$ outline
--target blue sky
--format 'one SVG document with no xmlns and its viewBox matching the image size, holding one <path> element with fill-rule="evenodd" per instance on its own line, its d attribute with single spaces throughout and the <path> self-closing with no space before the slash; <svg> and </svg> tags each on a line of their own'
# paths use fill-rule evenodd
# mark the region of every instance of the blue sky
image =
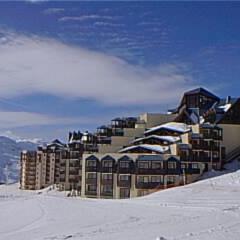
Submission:
<svg viewBox="0 0 240 240">
<path fill-rule="evenodd" d="M 113 117 L 122 116 L 134 116 L 144 112 L 162 112 L 177 105 L 183 91 L 199 86 L 206 87 L 222 97 L 229 95 L 239 96 L 240 56 L 240 33 L 239 29 L 240 15 L 240 2 L 75 2 L 53 1 L 32 3 L 34 2 L 0 2 L 0 133 L 28 138 L 40 137 L 48 140 L 57 137 L 64 139 L 69 129 L 92 130 L 98 126 L 109 122 Z"/>
</svg>

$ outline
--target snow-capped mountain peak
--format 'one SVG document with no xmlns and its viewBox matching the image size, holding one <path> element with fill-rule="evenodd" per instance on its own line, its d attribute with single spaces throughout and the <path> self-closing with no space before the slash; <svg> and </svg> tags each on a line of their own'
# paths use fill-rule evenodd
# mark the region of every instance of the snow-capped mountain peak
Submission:
<svg viewBox="0 0 240 240">
<path fill-rule="evenodd" d="M 19 162 L 20 158 L 20 154 L 22 150 L 33 150 L 37 148 L 37 145 L 41 142 L 33 141 L 22 140 L 18 139 L 18 140 L 10 138 L 6 136 L 0 136 L 0 184 L 1 182 L 5 183 L 7 178 L 9 182 L 15 182 L 19 180 L 19 169 L 20 167 Z"/>
</svg>

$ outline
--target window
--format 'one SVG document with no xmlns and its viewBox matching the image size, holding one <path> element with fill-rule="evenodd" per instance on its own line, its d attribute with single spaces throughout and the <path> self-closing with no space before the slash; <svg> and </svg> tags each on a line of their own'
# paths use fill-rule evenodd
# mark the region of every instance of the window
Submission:
<svg viewBox="0 0 240 240">
<path fill-rule="evenodd" d="M 97 162 L 94 160 L 88 160 L 87 162 L 87 166 L 90 167 L 96 167 L 97 166 Z"/>
<path fill-rule="evenodd" d="M 130 175 L 120 175 L 119 178 L 120 181 L 129 181 L 130 179 Z"/>
<path fill-rule="evenodd" d="M 113 189 L 111 185 L 103 185 L 102 188 L 102 192 L 107 193 L 112 193 L 113 191 Z"/>
<path fill-rule="evenodd" d="M 129 198 L 130 196 L 130 189 L 128 188 L 120 188 L 120 198 Z"/>
<path fill-rule="evenodd" d="M 203 152 L 203 156 L 207 158 L 211 157 L 210 156 L 210 152 Z"/>
<path fill-rule="evenodd" d="M 192 169 L 199 169 L 199 167 L 198 163 L 193 163 L 192 165 Z"/>
<path fill-rule="evenodd" d="M 149 168 L 149 162 L 147 162 L 139 161 L 138 163 L 138 167 L 141 168 L 146 169 L 144 168 Z"/>
<path fill-rule="evenodd" d="M 120 161 L 120 168 L 129 168 L 130 164 L 128 161 Z"/>
<path fill-rule="evenodd" d="M 138 192 L 138 196 L 144 196 L 149 194 L 149 191 L 147 190 L 139 190 Z"/>
<path fill-rule="evenodd" d="M 88 173 L 87 176 L 88 179 L 96 179 L 96 175 L 97 177 L 96 173 Z"/>
<path fill-rule="evenodd" d="M 167 179 L 167 183 L 170 184 L 174 184 L 175 182 L 175 176 L 168 176 Z"/>
<path fill-rule="evenodd" d="M 96 191 L 97 190 L 97 186 L 95 185 L 88 185 L 87 187 L 87 191 Z"/>
<path fill-rule="evenodd" d="M 168 169 L 175 169 L 176 167 L 176 162 L 168 162 Z"/>
<path fill-rule="evenodd" d="M 152 169 L 161 169 L 162 167 L 162 163 L 160 162 L 152 162 Z"/>
<path fill-rule="evenodd" d="M 223 136 L 222 135 L 222 130 L 219 130 L 219 137 Z"/>
<path fill-rule="evenodd" d="M 112 174 L 103 174 L 102 177 L 103 180 L 112 180 L 113 178 Z"/>
<path fill-rule="evenodd" d="M 120 122 L 119 121 L 115 121 L 114 124 L 115 126 L 119 126 L 120 124 Z"/>
<path fill-rule="evenodd" d="M 138 182 L 141 183 L 148 183 L 149 181 L 149 177 L 147 176 L 139 176 L 138 178 Z"/>
<path fill-rule="evenodd" d="M 186 164 L 182 163 L 181 166 L 182 169 L 186 169 Z"/>
<path fill-rule="evenodd" d="M 113 162 L 111 161 L 103 161 L 103 167 L 105 167 L 112 168 L 113 164 Z"/>
<path fill-rule="evenodd" d="M 162 181 L 161 177 L 162 176 L 152 176 L 151 178 L 151 182 L 156 183 L 161 183 L 162 182 L 161 179 Z"/>
</svg>

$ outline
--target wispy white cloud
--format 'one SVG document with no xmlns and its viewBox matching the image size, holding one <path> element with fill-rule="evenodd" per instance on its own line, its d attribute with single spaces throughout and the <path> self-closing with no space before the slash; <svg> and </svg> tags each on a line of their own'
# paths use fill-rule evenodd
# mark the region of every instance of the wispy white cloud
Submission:
<svg viewBox="0 0 240 240">
<path fill-rule="evenodd" d="M 55 14 L 63 13 L 65 10 L 64 8 L 47 8 L 49 9 L 45 9 L 43 12 L 43 13 L 48 15 Z"/>
<path fill-rule="evenodd" d="M 81 119 L 56 118 L 58 117 L 49 116 L 37 113 L 25 112 L 16 112 L 4 111 L 0 111 L 0 128 L 2 129 L 9 128 L 22 127 L 29 126 L 42 125 L 63 124 L 70 124 L 75 123 Z"/>
<path fill-rule="evenodd" d="M 48 115 L 31 112 L 18 111 L 8 111 L 0 110 L 0 129 L 7 129 L 23 127 L 31 126 L 58 125 L 62 125 L 60 126 L 67 125 L 65 126 L 70 125 L 77 124 L 81 125 L 90 124 L 100 124 L 100 121 L 106 121 L 106 118 L 104 117 L 98 119 L 93 117 L 84 117 L 86 116 L 78 117 L 59 117 Z"/>
<path fill-rule="evenodd" d="M 94 25 L 96 26 L 111 27 L 121 27 L 125 26 L 125 25 L 121 23 L 117 23 L 107 22 L 97 21 L 99 22 L 95 22 Z"/>
<path fill-rule="evenodd" d="M 25 2 L 27 2 L 35 4 L 35 3 L 38 4 L 36 3 L 47 2 L 51 0 L 25 0 Z"/>
<path fill-rule="evenodd" d="M 58 96 L 64 98 L 82 98 L 94 100 L 105 104 L 114 105 L 134 105 L 163 103 L 171 103 L 176 101 L 181 95 L 184 90 L 191 88 L 194 84 L 191 77 L 183 64 L 163 64 L 157 67 L 151 68 L 146 68 L 132 65 L 119 58 L 101 53 L 66 45 L 60 42 L 49 39 L 13 34 L 8 35 L 8 42 L 4 44 L 0 44 L 0 95 L 5 98 L 42 93 Z M 43 121 L 49 119 L 41 119 Z"/>
<path fill-rule="evenodd" d="M 65 16 L 58 19 L 58 21 L 62 22 L 69 21 L 82 21 L 91 20 L 100 19 L 107 20 L 111 20 L 114 18 L 111 16 L 105 16 L 93 14 L 89 15 L 75 16 Z"/>
</svg>

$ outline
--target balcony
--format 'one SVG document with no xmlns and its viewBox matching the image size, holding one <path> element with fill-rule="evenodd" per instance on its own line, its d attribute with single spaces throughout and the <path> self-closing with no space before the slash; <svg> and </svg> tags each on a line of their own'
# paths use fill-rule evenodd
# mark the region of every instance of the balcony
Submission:
<svg viewBox="0 0 240 240">
<path fill-rule="evenodd" d="M 142 174 L 151 175 L 166 174 L 167 172 L 167 170 L 165 169 L 160 169 L 144 168 L 137 168 L 136 170 L 136 174 Z"/>
<path fill-rule="evenodd" d="M 65 182 L 66 180 L 66 178 L 64 177 L 60 177 L 60 181 L 59 179 L 60 182 Z"/>
<path fill-rule="evenodd" d="M 141 189 L 163 189 L 164 187 L 163 183 L 155 182 L 145 182 L 147 183 L 143 182 L 136 182 L 136 188 Z"/>
<path fill-rule="evenodd" d="M 106 197 L 113 197 L 113 192 L 101 192 L 101 196 Z"/>
<path fill-rule="evenodd" d="M 118 183 L 118 187 L 122 187 L 131 188 L 131 180 L 119 180 Z"/>
<path fill-rule="evenodd" d="M 111 144 L 111 138 L 109 137 L 103 137 L 99 136 L 98 139 L 98 144 L 108 145 Z"/>
<path fill-rule="evenodd" d="M 98 172 L 99 170 L 100 169 L 96 166 L 86 166 L 85 171 L 88 172 Z"/>
<path fill-rule="evenodd" d="M 192 149 L 199 150 L 211 151 L 211 146 L 206 144 L 192 144 Z"/>
<path fill-rule="evenodd" d="M 70 162 L 69 167 L 72 168 L 79 168 L 80 167 L 80 163 L 78 162 Z"/>
<path fill-rule="evenodd" d="M 129 167 L 127 168 L 122 168 L 118 167 L 117 172 L 119 174 L 129 174 L 134 172 L 134 169 Z"/>
<path fill-rule="evenodd" d="M 91 190 L 93 191 L 87 190 L 85 191 L 85 195 L 90 196 L 97 196 L 97 191 L 95 190 L 96 191 Z"/>
<path fill-rule="evenodd" d="M 86 184 L 93 185 L 97 185 L 97 179 L 95 178 L 86 178 L 85 182 L 86 180 Z"/>
<path fill-rule="evenodd" d="M 79 175 L 79 170 L 69 170 L 69 175 Z"/>
<path fill-rule="evenodd" d="M 179 168 L 176 168 L 172 169 L 167 169 L 167 174 L 174 175 L 180 175 L 181 173 L 181 169 Z"/>
<path fill-rule="evenodd" d="M 31 177 L 35 177 L 36 176 L 36 172 L 27 172 L 27 176 Z"/>
<path fill-rule="evenodd" d="M 28 171 L 36 171 L 36 165 L 35 167 L 31 166 L 33 167 L 26 167 L 25 170 Z"/>
<path fill-rule="evenodd" d="M 101 179 L 101 184 L 104 185 L 113 185 L 113 179 Z"/>
<path fill-rule="evenodd" d="M 205 134 L 207 133 L 203 133 L 203 138 L 207 139 L 222 140 L 223 139 L 221 135 L 211 133 Z"/>
<path fill-rule="evenodd" d="M 200 174 L 200 169 L 196 169 L 186 168 L 187 169 L 182 169 L 182 173 L 185 174 L 183 173 L 188 174 Z"/>
<path fill-rule="evenodd" d="M 76 177 L 69 177 L 69 181 L 70 183 L 74 183 L 79 182 L 80 179 L 79 176 L 74 176 Z"/>
<path fill-rule="evenodd" d="M 87 152 L 90 153 L 94 152 L 98 152 L 98 146 L 93 144 L 84 144 L 84 150 L 87 154 Z"/>
<path fill-rule="evenodd" d="M 217 163 L 219 163 L 220 162 L 220 158 L 219 157 L 215 158 L 213 156 L 212 161 L 212 162 Z"/>
<path fill-rule="evenodd" d="M 212 148 L 213 151 L 215 151 L 219 152 L 220 150 L 220 146 L 213 145 Z"/>
<path fill-rule="evenodd" d="M 115 171 L 115 168 L 113 167 L 103 167 L 105 166 L 101 167 L 101 172 L 104 173 L 111 173 Z"/>
<path fill-rule="evenodd" d="M 191 162 L 192 160 L 192 158 L 190 156 L 180 155 L 180 161 L 183 162 Z"/>
<path fill-rule="evenodd" d="M 190 161 L 195 162 L 203 162 L 204 163 L 211 162 L 211 158 L 207 156 L 193 156 L 190 160 Z"/>
</svg>

